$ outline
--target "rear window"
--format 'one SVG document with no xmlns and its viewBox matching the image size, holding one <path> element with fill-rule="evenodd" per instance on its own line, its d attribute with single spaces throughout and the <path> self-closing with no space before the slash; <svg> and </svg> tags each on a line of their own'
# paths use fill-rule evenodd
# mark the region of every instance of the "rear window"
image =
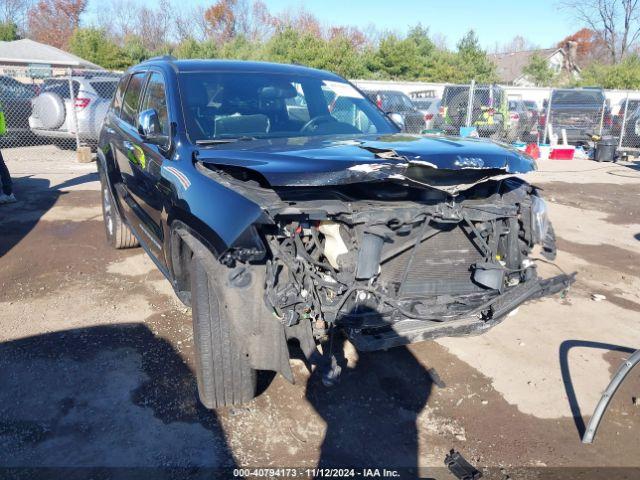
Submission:
<svg viewBox="0 0 640 480">
<path fill-rule="evenodd" d="M 474 92 L 474 98 L 479 99 L 481 104 L 484 106 L 498 106 L 502 101 L 502 89 L 498 87 L 490 87 L 486 85 L 476 85 Z M 467 101 L 470 90 L 470 86 L 466 85 L 467 86 L 446 86 L 443 93 L 443 97 L 441 103 L 444 106 L 449 106 L 453 100 L 460 96 Z"/>
<path fill-rule="evenodd" d="M 416 107 L 420 109 L 425 109 L 425 110 L 430 108 L 434 101 L 435 100 L 433 100 L 414 99 L 413 102 Z"/>
<path fill-rule="evenodd" d="M 41 93 L 45 93 L 47 92 L 54 93 L 65 99 L 71 99 L 70 93 L 69 82 L 70 81 L 62 79 L 60 80 L 46 80 L 43 85 L 41 89 Z M 78 97 L 80 86 L 79 82 L 72 80 L 74 93 L 74 98 Z"/>
<path fill-rule="evenodd" d="M 416 108 L 408 96 L 400 92 L 378 92 L 374 100 L 379 106 L 381 104 L 382 110 L 386 112 L 397 112 L 410 111 Z"/>
<path fill-rule="evenodd" d="M 601 91 L 593 90 L 594 91 L 584 90 L 565 90 L 563 91 L 554 91 L 552 97 L 552 104 L 573 104 L 577 105 L 586 104 L 594 104 L 603 105 L 605 98 Z"/>
<path fill-rule="evenodd" d="M 112 98 L 116 90 L 118 83 L 115 81 L 93 81 L 89 82 L 91 86 L 101 98 L 108 99 Z"/>
</svg>

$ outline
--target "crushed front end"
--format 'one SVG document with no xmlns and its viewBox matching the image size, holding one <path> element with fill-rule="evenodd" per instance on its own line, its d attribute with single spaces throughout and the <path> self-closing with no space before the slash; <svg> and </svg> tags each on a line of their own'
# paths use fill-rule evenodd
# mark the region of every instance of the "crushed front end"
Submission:
<svg viewBox="0 0 640 480">
<path fill-rule="evenodd" d="M 453 196 L 440 189 L 385 181 L 318 188 L 280 188 L 276 193 L 287 204 L 269 211 L 274 223 L 260 229 L 270 254 L 266 260 L 265 301 L 285 327 L 293 327 L 303 322 L 310 322 L 315 339 L 322 339 L 331 327 L 342 329 L 359 350 L 376 350 L 438 337 L 478 333 L 494 325 L 525 301 L 566 289 L 573 281 L 573 276 L 564 274 L 548 279 L 538 278 L 533 250 L 551 260 L 555 255 L 555 241 L 544 203 L 536 188 L 516 177 L 483 181 Z"/>
</svg>

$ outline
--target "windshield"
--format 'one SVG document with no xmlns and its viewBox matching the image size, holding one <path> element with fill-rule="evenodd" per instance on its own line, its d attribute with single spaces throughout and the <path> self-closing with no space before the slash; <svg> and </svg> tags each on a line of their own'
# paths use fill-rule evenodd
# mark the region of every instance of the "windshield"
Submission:
<svg viewBox="0 0 640 480">
<path fill-rule="evenodd" d="M 399 130 L 348 82 L 329 80 L 311 76 L 249 72 L 186 72 L 179 75 L 180 89 L 187 132 L 192 142 L 204 143 L 208 140 L 231 138 L 267 138 L 351 134 L 395 133 Z"/>
</svg>

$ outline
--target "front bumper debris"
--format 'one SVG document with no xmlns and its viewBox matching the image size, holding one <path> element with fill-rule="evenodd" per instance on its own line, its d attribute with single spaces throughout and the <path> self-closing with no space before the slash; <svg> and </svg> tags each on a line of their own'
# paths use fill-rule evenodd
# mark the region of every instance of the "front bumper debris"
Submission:
<svg viewBox="0 0 640 480">
<path fill-rule="evenodd" d="M 481 334 L 501 322 L 507 314 L 527 301 L 555 294 L 567 289 L 575 280 L 576 273 L 560 275 L 546 279 L 533 279 L 514 288 L 496 298 L 494 303 L 487 307 L 491 312 L 488 318 L 481 311 L 463 318 L 440 322 L 425 321 L 408 319 L 396 323 L 386 330 L 375 331 L 364 333 L 358 330 L 352 329 L 347 331 L 350 339 L 358 351 L 370 351 L 381 350 L 442 337 L 465 336 Z"/>
</svg>

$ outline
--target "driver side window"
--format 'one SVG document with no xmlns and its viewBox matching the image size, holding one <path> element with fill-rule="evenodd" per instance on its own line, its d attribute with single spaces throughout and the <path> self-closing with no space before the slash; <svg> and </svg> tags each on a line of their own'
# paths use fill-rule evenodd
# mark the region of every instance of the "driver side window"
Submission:
<svg viewBox="0 0 640 480">
<path fill-rule="evenodd" d="M 160 73 L 153 72 L 150 77 L 146 88 L 140 112 L 150 109 L 154 109 L 157 113 L 160 124 L 160 133 L 164 135 L 169 135 L 168 120 L 168 114 L 164 79 Z"/>
</svg>

